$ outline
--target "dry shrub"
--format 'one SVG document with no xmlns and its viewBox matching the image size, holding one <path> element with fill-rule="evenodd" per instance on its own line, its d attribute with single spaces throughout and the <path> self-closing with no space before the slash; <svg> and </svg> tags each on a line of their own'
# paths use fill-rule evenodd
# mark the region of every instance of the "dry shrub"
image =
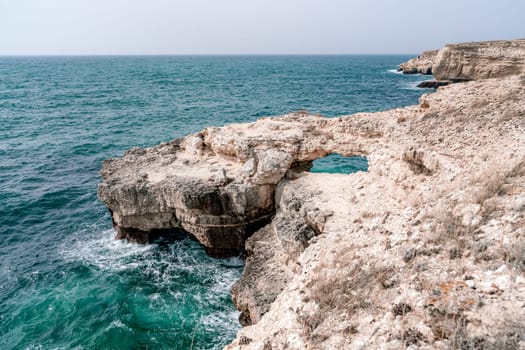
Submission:
<svg viewBox="0 0 525 350">
<path fill-rule="evenodd" d="M 493 197 L 501 193 L 506 180 L 506 175 L 498 171 L 498 169 L 493 169 L 488 171 L 475 181 L 478 185 L 479 189 L 473 193 L 473 202 L 477 203 L 483 206 L 488 199 Z"/>
<path fill-rule="evenodd" d="M 370 305 L 367 300 L 368 293 L 362 293 L 362 291 L 369 291 L 372 283 L 378 280 L 366 270 L 362 269 L 363 265 L 358 262 L 351 262 L 336 273 L 324 271 L 323 267 L 317 268 L 316 274 L 323 279 L 315 281 L 311 281 L 307 287 L 310 291 L 310 296 L 317 304 L 322 315 L 335 310 L 344 310 L 351 314 L 361 308 L 365 308 Z"/>
<path fill-rule="evenodd" d="M 425 339 L 421 332 L 416 329 L 410 328 L 403 333 L 403 334 L 401 339 L 404 343 L 406 347 L 408 347 L 412 345 L 419 345 L 419 341 L 424 341 Z"/>
<path fill-rule="evenodd" d="M 406 116 L 399 116 L 397 119 L 397 123 L 403 123 L 407 121 L 407 120 Z"/>
<path fill-rule="evenodd" d="M 497 213 L 500 208 L 498 197 L 506 193 L 512 189 L 512 184 L 515 177 L 525 176 L 525 158 L 524 158 L 510 169 L 506 171 L 502 171 L 495 166 L 485 171 L 483 175 L 476 178 L 471 182 L 472 190 L 470 190 L 470 198 L 467 198 L 467 202 L 479 204 L 481 208 L 480 214 L 482 219 L 476 224 L 464 224 L 462 215 L 458 215 L 454 210 L 458 203 L 454 201 L 443 202 L 433 211 L 432 218 L 435 223 L 435 232 L 438 238 L 438 242 L 445 243 L 452 241 L 454 243 L 459 254 L 472 242 L 474 237 L 480 226 L 486 222 Z M 514 247 L 512 252 L 508 253 L 509 258 L 514 259 L 524 248 Z"/>
<path fill-rule="evenodd" d="M 463 223 L 463 217 L 455 214 L 451 211 L 445 211 L 443 216 L 441 216 L 439 222 L 443 231 L 448 237 L 453 238 L 459 239 L 461 241 L 461 236 L 470 236 L 477 228 L 477 227 Z"/>
<path fill-rule="evenodd" d="M 525 319 L 519 319 L 517 320 L 507 320 L 502 326 L 500 331 L 496 334 L 494 343 L 489 344 L 493 347 L 489 349 L 516 350 L 522 349 L 525 344 Z"/>
<path fill-rule="evenodd" d="M 474 299 L 464 298 L 454 294 L 454 291 L 460 291 L 466 287 L 464 281 L 458 281 L 441 284 L 441 292 L 430 300 L 430 304 L 426 307 L 429 318 L 427 318 L 427 324 L 431 329 L 436 340 L 441 340 L 448 344 L 448 348 L 462 350 L 489 350 L 504 349 L 513 350 L 521 349 L 525 341 L 525 319 L 517 317 L 510 317 L 494 325 L 489 330 L 490 334 L 479 335 L 473 336 L 469 331 L 469 320 L 466 311 L 476 302 Z M 476 328 L 477 320 L 474 324 L 474 328 Z"/>
<path fill-rule="evenodd" d="M 467 331 L 467 326 L 468 322 L 461 311 L 453 310 L 455 308 L 447 309 L 434 307 L 429 308 L 429 313 L 431 317 L 430 323 L 430 327 L 436 340 L 448 340 L 451 349 L 473 349 L 483 349 L 484 339 L 469 337 Z"/>
<path fill-rule="evenodd" d="M 446 210 L 437 210 L 435 216 L 435 232 L 437 241 L 434 243 L 441 244 L 447 244 L 452 243 L 455 254 L 460 256 L 466 247 L 468 242 L 470 242 L 473 235 L 477 227 L 470 225 L 465 225 L 461 216 L 454 214 L 450 208 Z M 453 208 L 455 204 L 449 206 Z"/>
<path fill-rule="evenodd" d="M 469 335 L 466 327 L 468 323 L 464 317 L 455 322 L 456 327 L 450 344 L 452 349 L 463 350 L 521 350 L 525 344 L 525 323 L 523 320 L 519 321 L 506 321 L 499 325 L 499 326 L 495 333 L 489 336 L 471 336 Z"/>
<path fill-rule="evenodd" d="M 408 304 L 403 302 L 396 304 L 393 305 L 392 312 L 395 316 L 403 316 L 407 314 L 412 311 L 412 307 Z"/>
<path fill-rule="evenodd" d="M 518 271 L 525 274 L 525 238 L 520 237 L 513 241 L 503 247 L 503 255 L 505 262 L 514 267 Z"/>
<path fill-rule="evenodd" d="M 475 191 L 473 201 L 483 206 L 488 199 L 506 193 L 509 189 L 509 184 L 513 178 L 525 176 L 525 157 L 510 169 L 506 171 L 502 171 L 495 167 L 489 169 L 481 176 L 473 182 L 481 188 L 476 193 Z"/>
<path fill-rule="evenodd" d="M 306 287 L 308 293 L 305 302 L 314 301 L 317 306 L 314 311 L 308 314 L 298 315 L 298 319 L 307 333 L 307 337 L 315 343 L 322 343 L 334 331 L 321 326 L 325 320 L 333 320 L 333 315 L 344 315 L 345 319 L 349 319 L 360 310 L 368 309 L 375 306 L 370 302 L 370 296 L 375 290 L 390 288 L 397 284 L 395 277 L 395 269 L 388 266 L 369 266 L 360 257 L 356 256 L 354 249 L 350 248 L 343 251 L 335 252 L 334 260 L 330 263 L 320 263 L 314 270 L 314 274 L 318 278 L 309 282 Z M 339 332 L 349 336 L 357 332 L 357 327 L 353 325 Z"/>
</svg>

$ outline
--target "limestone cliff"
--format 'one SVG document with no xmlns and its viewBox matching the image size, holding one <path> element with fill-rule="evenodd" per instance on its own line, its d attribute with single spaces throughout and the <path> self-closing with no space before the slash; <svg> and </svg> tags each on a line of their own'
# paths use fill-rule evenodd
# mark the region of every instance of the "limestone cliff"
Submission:
<svg viewBox="0 0 525 350">
<path fill-rule="evenodd" d="M 520 40 L 507 40 L 450 44 L 438 50 L 424 52 L 419 56 L 401 64 L 399 70 L 406 74 L 420 74 L 433 75 L 439 81 L 449 81 L 453 82 L 485 79 L 492 78 L 500 78 L 513 75 L 525 74 L 525 39 Z M 426 87 L 436 87 L 444 85 L 435 81 L 433 86 L 423 86 Z"/>
<path fill-rule="evenodd" d="M 257 229 L 269 222 L 275 211 L 275 191 L 278 184 L 285 177 L 309 168 L 312 160 L 333 152 L 338 152 L 344 155 L 362 155 L 367 153 L 367 147 L 376 147 L 374 141 L 384 132 L 376 127 L 377 121 L 373 120 L 355 123 L 348 119 L 327 119 L 300 113 L 277 118 L 262 119 L 254 123 L 232 125 L 219 128 L 208 128 L 199 133 L 148 149 L 133 149 L 125 153 L 123 157 L 104 161 L 101 173 L 104 181 L 99 185 L 98 194 L 111 211 L 114 224 L 119 233 L 119 237 L 146 243 L 159 235 L 176 233 L 181 230 L 189 232 L 213 254 L 219 255 L 235 254 L 244 250 L 245 239 Z"/>
<path fill-rule="evenodd" d="M 517 349 L 525 347 L 525 136 L 525 77 L 517 67 L 510 76 L 455 84 L 422 96 L 419 105 L 376 113 L 363 113 L 337 118 L 324 118 L 301 112 L 245 124 L 216 127 L 150 149 L 133 149 L 120 158 L 104 161 L 99 196 L 111 210 L 114 223 L 121 236 L 145 242 L 158 235 L 184 231 L 196 237 L 212 254 L 225 255 L 244 250 L 247 263 L 242 277 L 232 288 L 233 301 L 241 311 L 243 328 L 228 349 L 352 349 L 407 348 Z M 369 171 L 349 175 L 308 173 L 311 161 L 330 153 L 366 156 L 369 162 Z M 489 71 L 490 67 L 476 67 L 476 72 Z M 487 77 L 480 73 L 469 80 Z"/>
<path fill-rule="evenodd" d="M 513 75 L 517 75 L 525 73 L 525 40 L 503 40 L 501 41 L 477 42 L 464 43 L 447 45 L 443 48 L 439 50 L 434 60 L 432 71 L 436 79 L 441 80 L 463 81 L 468 80 L 475 80 L 491 78 L 500 78 Z"/>
<path fill-rule="evenodd" d="M 432 75 L 432 67 L 437 54 L 439 50 L 434 50 L 432 51 L 428 51 L 424 52 L 419 56 L 408 61 L 404 63 L 400 64 L 399 69 L 401 71 L 405 74 L 415 74 Z"/>
</svg>

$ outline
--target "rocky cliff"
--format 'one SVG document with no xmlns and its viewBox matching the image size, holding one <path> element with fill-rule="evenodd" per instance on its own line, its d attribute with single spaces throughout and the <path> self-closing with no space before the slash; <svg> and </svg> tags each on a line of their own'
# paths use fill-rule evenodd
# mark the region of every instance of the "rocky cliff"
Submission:
<svg viewBox="0 0 525 350">
<path fill-rule="evenodd" d="M 418 106 L 378 113 L 355 115 L 341 120 L 352 123 L 375 122 L 374 128 L 382 135 L 363 148 L 369 161 L 369 172 L 344 175 L 304 173 L 297 177 L 281 180 L 277 190 L 277 214 L 270 225 L 254 234 L 247 242 L 249 249 L 245 274 L 233 291 L 237 303 L 256 324 L 244 328 L 229 349 L 377 349 L 381 348 L 466 349 L 518 349 L 524 347 L 525 305 L 525 101 L 525 77 L 508 78 L 458 84 L 438 89 L 436 93 L 423 96 Z"/>
<path fill-rule="evenodd" d="M 277 118 L 262 119 L 254 123 L 232 125 L 219 128 L 208 128 L 199 133 L 148 149 L 133 149 L 125 153 L 123 157 L 104 161 L 101 173 L 103 180 L 98 189 L 99 198 L 108 206 L 120 238 L 141 242 L 147 242 L 161 235 L 177 234 L 181 231 L 188 232 L 206 247 L 211 254 L 222 256 L 243 252 L 245 240 L 255 231 L 269 222 L 276 210 L 275 193 L 277 186 L 282 180 L 310 168 L 311 161 L 334 152 L 346 155 L 365 155 L 368 147 L 374 147 L 374 141 L 384 132 L 376 127 L 374 120 L 355 123 L 348 119 L 328 119 L 309 115 L 305 113 L 297 113 Z"/>
<path fill-rule="evenodd" d="M 506 77 L 507 76 L 525 74 L 525 39 L 519 40 L 507 40 L 450 44 L 438 50 L 424 52 L 419 56 L 401 64 L 398 69 L 406 74 L 418 74 L 433 75 L 439 81 L 450 81 L 454 82 Z"/>
<path fill-rule="evenodd" d="M 447 45 L 443 48 L 439 50 L 434 60 L 432 71 L 436 79 L 457 81 L 474 80 L 493 78 L 500 78 L 513 75 L 525 74 L 525 40 L 503 40 L 501 41 L 477 42 L 455 44 Z"/>
<path fill-rule="evenodd" d="M 405 74 L 415 74 L 432 75 L 432 67 L 437 54 L 438 50 L 434 50 L 430 51 L 426 51 L 417 57 L 410 60 L 404 63 L 400 64 L 399 69 L 401 71 Z"/>
<path fill-rule="evenodd" d="M 419 105 L 377 113 L 363 113 L 337 118 L 323 118 L 302 112 L 206 130 L 150 149 L 136 149 L 103 164 L 99 197 L 108 205 L 120 236 L 145 242 L 159 235 L 186 231 L 200 241 L 213 255 L 226 255 L 244 251 L 247 263 L 242 277 L 232 288 L 233 301 L 241 311 L 243 328 L 228 349 L 351 349 L 406 348 L 517 349 L 525 347 L 525 150 L 525 76 L 515 69 L 516 74 L 501 78 L 467 82 L 440 88 L 436 93 L 421 96 Z M 368 158 L 369 171 L 349 175 L 308 173 L 311 161 L 330 153 Z"/>
</svg>

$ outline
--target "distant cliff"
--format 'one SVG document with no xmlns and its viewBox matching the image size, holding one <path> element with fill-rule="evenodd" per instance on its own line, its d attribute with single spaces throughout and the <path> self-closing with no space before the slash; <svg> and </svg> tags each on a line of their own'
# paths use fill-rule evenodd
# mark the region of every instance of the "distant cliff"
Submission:
<svg viewBox="0 0 525 350">
<path fill-rule="evenodd" d="M 400 64 L 399 70 L 406 74 L 415 74 L 432 75 L 432 67 L 434 63 L 435 58 L 437 54 L 438 50 L 434 50 L 432 51 L 428 51 L 424 52 L 420 55 L 404 63 Z"/>
<path fill-rule="evenodd" d="M 525 39 L 520 40 L 508 40 L 451 44 L 447 45 L 439 50 L 430 51 L 424 52 L 419 56 L 404 63 L 400 64 L 400 70 L 406 74 L 418 74 L 433 75 L 437 80 L 456 81 L 464 81 L 485 79 L 492 78 L 500 78 L 513 75 L 519 75 L 525 73 Z"/>
<path fill-rule="evenodd" d="M 438 52 L 434 59 L 432 70 L 434 77 L 439 80 L 450 80 L 455 81 L 476 80 L 492 78 L 500 78 L 515 75 L 519 75 L 525 73 L 525 40 L 514 40 L 510 41 L 497 41 L 464 43 L 447 45 Z"/>
</svg>

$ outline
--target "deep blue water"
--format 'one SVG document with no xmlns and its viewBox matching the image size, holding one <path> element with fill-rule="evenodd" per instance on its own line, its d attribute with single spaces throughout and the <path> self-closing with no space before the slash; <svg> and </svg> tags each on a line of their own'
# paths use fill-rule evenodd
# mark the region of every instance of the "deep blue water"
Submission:
<svg viewBox="0 0 525 350">
<path fill-rule="evenodd" d="M 0 57 L 0 349 L 188 349 L 192 343 L 194 349 L 217 349 L 231 341 L 238 330 L 237 313 L 229 298 L 229 287 L 242 273 L 242 262 L 238 259 L 217 260 L 207 257 L 199 245 L 189 240 L 143 246 L 113 240 L 110 217 L 95 195 L 102 159 L 121 155 L 128 147 L 149 146 L 197 131 L 206 126 L 254 120 L 262 116 L 276 115 L 302 109 L 329 117 L 361 111 L 374 111 L 414 104 L 423 91 L 413 87 L 424 77 L 399 75 L 389 71 L 409 56 L 266 56 L 164 57 Z M 333 156 L 316 163 L 314 171 L 347 172 L 367 165 Z"/>
</svg>

